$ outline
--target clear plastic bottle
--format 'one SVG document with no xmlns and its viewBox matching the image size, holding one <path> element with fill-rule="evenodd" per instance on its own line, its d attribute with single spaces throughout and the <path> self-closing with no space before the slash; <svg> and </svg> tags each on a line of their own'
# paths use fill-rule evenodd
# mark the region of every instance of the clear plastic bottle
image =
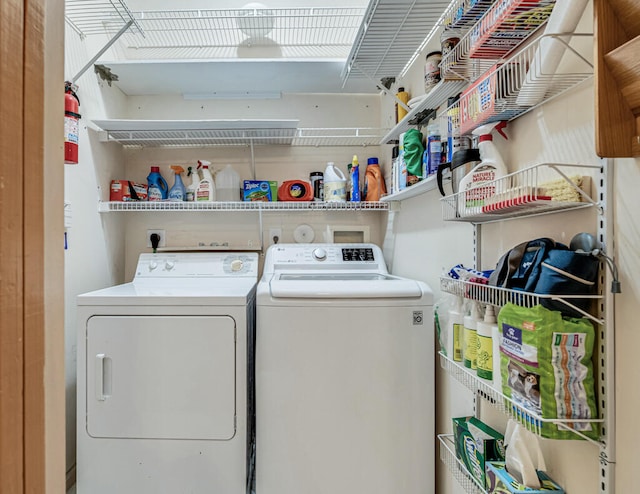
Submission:
<svg viewBox="0 0 640 494">
<path fill-rule="evenodd" d="M 239 175 L 229 163 L 223 169 L 217 172 L 215 176 L 216 188 L 216 201 L 240 201 L 240 179 Z"/>
</svg>

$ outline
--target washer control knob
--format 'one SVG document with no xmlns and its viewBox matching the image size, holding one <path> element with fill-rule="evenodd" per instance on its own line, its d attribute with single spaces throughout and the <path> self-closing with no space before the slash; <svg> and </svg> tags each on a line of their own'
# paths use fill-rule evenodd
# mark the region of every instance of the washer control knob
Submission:
<svg viewBox="0 0 640 494">
<path fill-rule="evenodd" d="M 243 261 L 239 259 L 236 259 L 231 262 L 231 270 L 234 272 L 241 271 L 244 266 Z"/>
<path fill-rule="evenodd" d="M 149 266 L 148 264 L 149 271 L 152 271 L 156 269 L 158 265 L 156 261 L 150 261 Z"/>
<path fill-rule="evenodd" d="M 165 269 L 168 271 L 172 270 L 175 266 L 175 262 L 170 260 L 167 260 L 165 264 Z"/>
<path fill-rule="evenodd" d="M 325 249 L 321 248 L 317 248 L 312 251 L 313 258 L 319 261 L 325 261 L 327 257 L 327 253 Z"/>
</svg>

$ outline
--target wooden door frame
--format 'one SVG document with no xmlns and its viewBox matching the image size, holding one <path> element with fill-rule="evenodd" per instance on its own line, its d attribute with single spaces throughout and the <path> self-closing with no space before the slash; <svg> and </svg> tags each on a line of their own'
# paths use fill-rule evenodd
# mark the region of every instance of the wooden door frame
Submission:
<svg viewBox="0 0 640 494">
<path fill-rule="evenodd" d="M 0 493 L 63 494 L 65 487 L 64 376 L 63 189 L 64 169 L 62 153 L 64 5 L 62 0 L 1 0 L 0 5 L 0 204 Z"/>
</svg>

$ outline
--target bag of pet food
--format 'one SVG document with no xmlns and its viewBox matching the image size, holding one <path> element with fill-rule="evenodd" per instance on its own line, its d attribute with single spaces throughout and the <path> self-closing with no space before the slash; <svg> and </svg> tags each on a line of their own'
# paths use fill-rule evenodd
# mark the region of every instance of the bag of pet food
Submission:
<svg viewBox="0 0 640 494">
<path fill-rule="evenodd" d="M 501 310 L 498 317 L 503 393 L 517 404 L 545 419 L 598 419 L 595 396 L 592 359 L 595 337 L 595 331 L 591 322 L 582 318 L 563 318 L 559 312 L 549 310 L 540 305 L 530 308 L 507 304 Z M 579 436 L 550 423 L 544 422 L 531 425 L 541 428 L 542 437 L 558 439 L 575 439 Z M 594 439 L 600 434 L 596 423 L 570 422 L 568 426 Z"/>
</svg>

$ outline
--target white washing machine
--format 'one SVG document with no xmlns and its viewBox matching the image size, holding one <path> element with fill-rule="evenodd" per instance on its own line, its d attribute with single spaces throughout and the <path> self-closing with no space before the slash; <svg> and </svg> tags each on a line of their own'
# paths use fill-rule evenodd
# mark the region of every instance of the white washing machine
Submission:
<svg viewBox="0 0 640 494">
<path fill-rule="evenodd" d="M 163 494 L 204 493 L 245 494 L 251 485 L 254 436 L 253 352 L 255 337 L 255 289 L 259 261 L 256 253 L 183 253 L 179 254 L 141 254 L 133 282 L 81 295 L 77 297 L 79 329 L 77 353 L 77 494 Z"/>
<path fill-rule="evenodd" d="M 434 335 L 432 319 L 433 294 L 424 283 L 389 275 L 380 248 L 371 244 L 278 245 L 268 248 L 262 277 L 257 290 L 256 393 L 257 421 L 256 494 L 434 494 Z"/>
</svg>

